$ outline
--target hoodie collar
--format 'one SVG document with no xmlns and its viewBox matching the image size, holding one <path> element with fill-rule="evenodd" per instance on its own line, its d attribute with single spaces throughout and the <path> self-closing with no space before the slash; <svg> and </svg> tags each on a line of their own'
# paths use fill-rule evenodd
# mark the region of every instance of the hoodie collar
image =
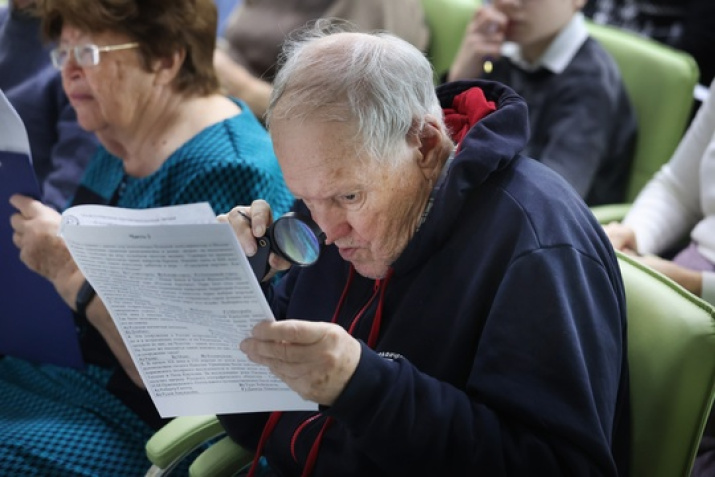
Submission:
<svg viewBox="0 0 715 477">
<path fill-rule="evenodd" d="M 529 134 L 526 103 L 513 90 L 499 83 L 481 80 L 448 83 L 437 87 L 437 93 L 447 118 L 451 115 L 460 116 L 458 121 L 447 121 L 450 133 L 457 144 L 457 150 L 450 165 L 445 165 L 444 178 L 439 189 L 433 190 L 433 203 L 424 222 L 393 266 L 397 275 L 419 264 L 447 239 L 458 220 L 462 206 L 470 195 L 495 173 L 509 166 L 524 148 Z M 494 109 L 484 114 L 474 114 L 475 105 L 473 93 L 459 96 L 474 88 L 480 89 L 486 103 L 493 102 Z M 483 104 L 479 107 L 490 108 Z"/>
</svg>

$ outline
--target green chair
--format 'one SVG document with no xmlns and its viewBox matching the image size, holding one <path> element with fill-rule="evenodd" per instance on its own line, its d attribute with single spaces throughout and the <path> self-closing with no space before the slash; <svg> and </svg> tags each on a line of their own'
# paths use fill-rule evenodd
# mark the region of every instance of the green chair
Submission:
<svg viewBox="0 0 715 477">
<path fill-rule="evenodd" d="M 625 285 L 628 317 L 628 349 L 631 389 L 632 455 L 630 476 L 635 477 L 689 477 L 699 441 L 715 395 L 715 309 L 662 275 L 619 252 L 618 258 Z M 175 463 L 208 440 L 223 435 L 222 427 L 213 416 L 177 418 L 155 434 L 147 444 L 147 455 L 154 465 L 147 475 L 158 476 L 165 475 Z M 222 477 L 232 475 L 250 460 L 250 454 L 225 437 L 206 449 L 193 463 L 190 470 L 191 477 Z"/>
<path fill-rule="evenodd" d="M 672 155 L 681 139 L 692 113 L 694 89 L 699 79 L 699 72 L 696 62 L 689 54 L 669 47 L 647 38 L 610 26 L 600 25 L 588 22 L 589 33 L 615 58 L 634 108 L 638 123 L 638 137 L 626 195 L 626 202 L 631 203 L 649 180 Z M 592 207 L 594 213 L 601 223 L 621 220 L 628 208 L 628 203 Z"/>
<path fill-rule="evenodd" d="M 440 77 L 447 72 L 460 46 L 468 24 L 477 8 L 481 4 L 481 0 L 421 0 L 430 33 L 430 42 L 428 48 L 427 56 L 432 64 L 436 75 L 435 81 L 438 82 Z"/>
<path fill-rule="evenodd" d="M 628 318 L 628 351 L 631 386 L 632 440 L 631 477 L 689 477 L 698 446 L 715 394 L 715 309 L 659 273 L 620 253 L 618 257 L 625 286 Z"/>
<path fill-rule="evenodd" d="M 145 477 L 161 477 L 170 475 L 177 465 L 183 460 L 197 451 L 204 449 L 189 466 L 189 475 L 193 477 L 230 477 L 252 460 L 252 454 L 243 449 L 227 437 L 221 425 L 214 415 L 210 416 L 187 416 L 174 419 L 157 432 L 146 444 L 146 453 L 152 465 Z"/>
</svg>

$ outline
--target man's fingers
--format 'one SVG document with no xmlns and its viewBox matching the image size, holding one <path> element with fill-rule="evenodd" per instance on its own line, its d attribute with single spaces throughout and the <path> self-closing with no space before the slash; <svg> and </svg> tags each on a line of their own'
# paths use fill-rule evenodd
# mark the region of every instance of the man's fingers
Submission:
<svg viewBox="0 0 715 477">
<path fill-rule="evenodd" d="M 256 237 L 260 237 L 266 234 L 267 227 L 272 223 L 272 212 L 268 203 L 263 200 L 256 200 L 251 205 L 249 214 L 250 214 L 253 232 Z"/>
<path fill-rule="evenodd" d="M 284 341 L 266 341 L 253 338 L 249 338 L 241 342 L 240 349 L 243 351 L 254 361 L 267 365 L 276 361 L 287 363 L 300 363 L 312 360 L 315 353 L 315 349 L 309 349 L 312 345 L 297 344 Z"/>
<path fill-rule="evenodd" d="M 311 322 L 299 320 L 284 320 L 280 321 L 264 321 L 257 324 L 253 329 L 252 336 L 258 340 L 273 341 L 285 341 L 290 343 L 307 345 L 319 342 L 333 325 L 329 323 L 317 322 Z"/>
</svg>

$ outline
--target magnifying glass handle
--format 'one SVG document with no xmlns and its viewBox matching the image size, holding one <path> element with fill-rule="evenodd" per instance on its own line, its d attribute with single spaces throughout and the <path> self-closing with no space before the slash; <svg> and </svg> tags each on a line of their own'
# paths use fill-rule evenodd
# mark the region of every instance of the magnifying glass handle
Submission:
<svg viewBox="0 0 715 477">
<path fill-rule="evenodd" d="M 268 261 L 271 250 L 270 242 L 267 237 L 262 237 L 257 239 L 258 250 L 252 257 L 248 257 L 249 262 L 256 277 L 260 282 L 266 276 L 270 269 Z"/>
</svg>

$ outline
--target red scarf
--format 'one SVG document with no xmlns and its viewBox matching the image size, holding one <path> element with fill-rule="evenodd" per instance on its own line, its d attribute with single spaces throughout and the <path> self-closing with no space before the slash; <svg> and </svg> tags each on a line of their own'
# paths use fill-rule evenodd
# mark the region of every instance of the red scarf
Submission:
<svg viewBox="0 0 715 477">
<path fill-rule="evenodd" d="M 497 109 L 495 103 L 491 101 L 487 101 L 481 88 L 473 87 L 461 93 L 454 97 L 451 108 L 444 108 L 445 122 L 450 132 L 455 143 L 460 144 L 471 127 L 477 122 Z"/>
</svg>

